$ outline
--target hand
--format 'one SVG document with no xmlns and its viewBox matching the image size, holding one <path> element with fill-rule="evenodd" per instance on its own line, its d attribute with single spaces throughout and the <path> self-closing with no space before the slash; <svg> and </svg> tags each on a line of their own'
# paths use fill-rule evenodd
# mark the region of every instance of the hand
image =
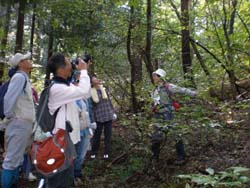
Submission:
<svg viewBox="0 0 250 188">
<path fill-rule="evenodd" d="M 78 59 L 79 61 L 77 68 L 79 70 L 88 70 L 89 66 L 88 63 L 87 63 L 80 58 Z"/>
<path fill-rule="evenodd" d="M 113 119 L 114 121 L 117 120 L 117 114 L 115 112 L 113 115 Z"/>
<path fill-rule="evenodd" d="M 90 128 L 95 129 L 97 128 L 97 126 L 96 122 L 94 122 L 90 124 Z"/>
</svg>

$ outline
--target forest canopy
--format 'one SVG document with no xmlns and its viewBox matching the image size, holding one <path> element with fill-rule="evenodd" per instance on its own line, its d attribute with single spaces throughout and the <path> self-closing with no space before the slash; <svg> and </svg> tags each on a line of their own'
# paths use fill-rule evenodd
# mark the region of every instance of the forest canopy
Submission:
<svg viewBox="0 0 250 188">
<path fill-rule="evenodd" d="M 0 6 L 1 14 L 0 26 L 1 52 L 1 81 L 6 80 L 6 63 L 11 55 L 19 51 L 24 52 L 31 51 L 33 55 L 34 69 L 32 78 L 37 89 L 41 91 L 43 83 L 40 78 L 49 78 L 45 68 L 49 58 L 53 53 L 62 52 L 71 58 L 83 54 L 90 53 L 95 60 L 90 72 L 99 74 L 114 90 L 117 94 L 116 102 L 130 98 L 130 109 L 135 112 L 139 109 L 142 97 L 141 88 L 146 90 L 152 80 L 152 72 L 158 68 L 166 69 L 168 81 L 205 91 L 209 90 L 211 95 L 224 99 L 230 98 L 235 99 L 238 95 L 243 96 L 249 94 L 249 77 L 250 67 L 249 58 L 250 54 L 249 49 L 249 12 L 250 2 L 239 0 L 188 1 L 184 0 L 179 1 L 175 0 L 162 1 L 158 0 L 134 0 L 126 1 L 106 0 L 102 1 L 82 0 L 61 1 L 35 0 L 1 0 Z M 220 94 L 224 87 L 224 97 Z"/>
</svg>

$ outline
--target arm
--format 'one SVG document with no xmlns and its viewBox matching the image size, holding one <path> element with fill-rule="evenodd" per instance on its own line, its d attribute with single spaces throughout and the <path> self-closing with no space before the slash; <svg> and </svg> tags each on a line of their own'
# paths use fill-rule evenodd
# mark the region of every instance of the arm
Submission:
<svg viewBox="0 0 250 188">
<path fill-rule="evenodd" d="M 187 88 L 181 87 L 178 86 L 173 84 L 169 84 L 168 88 L 170 92 L 174 93 L 178 93 L 187 95 L 193 97 L 194 97 L 198 94 L 196 92 L 191 90 Z"/>
<path fill-rule="evenodd" d="M 90 96 L 90 80 L 86 70 L 81 70 L 81 72 L 80 81 L 78 86 L 76 86 L 72 84 L 69 86 L 62 84 L 55 84 L 51 87 L 49 101 L 49 108 L 51 113 L 53 114 L 57 108 L 65 104 L 67 104 L 76 101 L 76 100 L 84 98 L 84 99 Z"/>
<path fill-rule="evenodd" d="M 18 98 L 22 93 L 24 88 L 23 88 L 26 81 L 26 79 L 23 74 L 16 73 L 12 78 L 9 84 L 8 89 L 4 97 L 4 113 L 7 118 L 10 118 L 14 116 L 13 109 L 14 106 Z"/>
</svg>

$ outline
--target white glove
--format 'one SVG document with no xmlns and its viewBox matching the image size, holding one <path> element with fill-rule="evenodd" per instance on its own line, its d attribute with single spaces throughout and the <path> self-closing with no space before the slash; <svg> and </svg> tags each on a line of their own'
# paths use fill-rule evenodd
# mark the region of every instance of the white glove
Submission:
<svg viewBox="0 0 250 188">
<path fill-rule="evenodd" d="M 113 120 L 117 120 L 117 114 L 115 112 L 113 115 Z"/>
<path fill-rule="evenodd" d="M 97 128 L 97 126 L 96 122 L 92 122 L 94 123 L 90 123 L 90 128 L 95 129 Z"/>
</svg>

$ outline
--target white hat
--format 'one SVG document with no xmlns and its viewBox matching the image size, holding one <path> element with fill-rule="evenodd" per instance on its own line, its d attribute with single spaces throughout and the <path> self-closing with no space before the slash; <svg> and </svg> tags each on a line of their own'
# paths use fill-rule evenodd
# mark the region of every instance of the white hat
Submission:
<svg viewBox="0 0 250 188">
<path fill-rule="evenodd" d="M 9 65 L 13 67 L 18 65 L 20 61 L 28 59 L 31 57 L 31 53 L 29 51 L 28 53 L 24 55 L 20 53 L 16 53 L 15 55 L 11 57 L 8 63 Z"/>
<path fill-rule="evenodd" d="M 156 74 L 163 78 L 166 76 L 166 72 L 162 69 L 158 69 L 152 73 L 155 74 Z"/>
</svg>

